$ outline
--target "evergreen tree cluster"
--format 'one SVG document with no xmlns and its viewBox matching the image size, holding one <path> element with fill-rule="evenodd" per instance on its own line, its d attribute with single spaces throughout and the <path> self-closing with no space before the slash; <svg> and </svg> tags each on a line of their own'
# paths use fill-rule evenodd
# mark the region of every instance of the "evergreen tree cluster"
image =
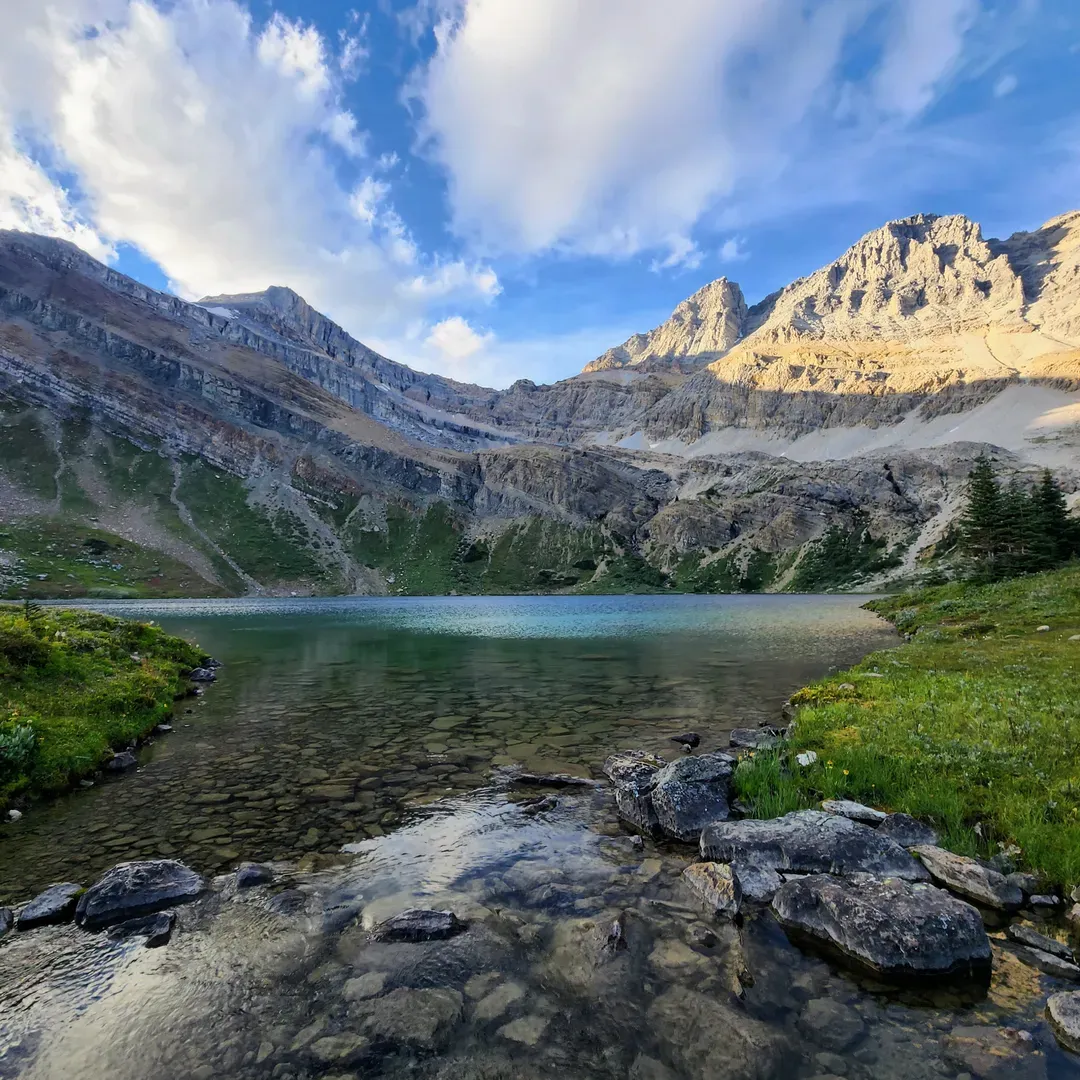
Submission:
<svg viewBox="0 0 1080 1080">
<path fill-rule="evenodd" d="M 1055 568 L 1080 554 L 1080 520 L 1069 514 L 1064 494 L 1049 470 L 1044 470 L 1040 481 L 1033 489 L 1026 489 L 1016 478 L 1003 486 L 996 476 L 991 461 L 984 455 L 979 456 L 969 478 L 966 507 L 961 520 L 961 549 L 971 560 L 975 579 L 992 581 Z"/>
</svg>

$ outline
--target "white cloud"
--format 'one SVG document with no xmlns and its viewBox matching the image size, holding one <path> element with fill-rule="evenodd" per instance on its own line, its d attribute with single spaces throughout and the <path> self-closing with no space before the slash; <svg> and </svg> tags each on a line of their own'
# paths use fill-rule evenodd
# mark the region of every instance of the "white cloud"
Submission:
<svg viewBox="0 0 1080 1080">
<path fill-rule="evenodd" d="M 460 316 L 452 316 L 438 323 L 432 327 L 424 342 L 429 347 L 435 349 L 451 362 L 461 362 L 473 356 L 494 341 L 495 335 L 490 332 L 482 334 L 473 329 L 465 319 Z"/>
<path fill-rule="evenodd" d="M 840 170 L 875 128 L 912 123 L 958 73 L 979 0 L 747 0 L 681 0 L 673 5 L 641 0 L 457 0 L 424 0 L 409 13 L 409 30 L 434 25 L 437 52 L 412 81 L 411 94 L 422 106 L 421 145 L 448 173 L 455 229 L 490 250 L 529 253 L 554 249 L 616 257 L 658 248 L 657 268 L 679 263 L 673 236 L 692 244 L 694 228 L 706 215 L 760 190 L 808 160 L 830 155 Z M 856 44 L 875 63 L 854 85 L 848 84 L 844 63 Z"/>
<path fill-rule="evenodd" d="M 376 181 L 342 184 L 336 154 L 359 159 L 366 151 L 361 121 L 342 105 L 338 59 L 315 28 L 274 14 L 262 28 L 235 0 L 178 0 L 162 8 L 147 0 L 52 0 L 48 6 L 0 0 L 5 31 L 0 44 L 0 159 L 4 180 L 0 209 L 5 223 L 69 237 L 99 257 L 113 244 L 131 243 L 160 265 L 182 296 L 253 290 L 275 284 L 288 284 L 360 337 L 397 332 L 403 324 L 449 302 L 485 302 L 498 292 L 498 280 L 489 268 L 420 252 L 392 204 L 390 189 Z M 57 175 L 71 175 L 74 197 L 54 182 Z M 27 154 L 24 145 L 45 147 L 43 154 Z"/>
<path fill-rule="evenodd" d="M 993 88 L 993 93 L 995 97 L 1000 98 L 1004 97 L 1012 93 L 1016 89 L 1019 84 L 1018 78 L 1013 74 L 1007 73 L 996 81 Z"/>
<path fill-rule="evenodd" d="M 742 246 L 742 239 L 735 237 L 731 237 L 724 242 L 721 247 L 718 254 L 721 262 L 728 263 L 746 260 L 750 254 L 744 250 Z"/>
<path fill-rule="evenodd" d="M 668 253 L 663 259 L 654 259 L 650 267 L 653 272 L 676 267 L 680 267 L 688 270 L 697 269 L 701 264 L 703 257 L 702 253 L 695 242 L 686 236 L 675 236 L 667 239 Z"/>
</svg>

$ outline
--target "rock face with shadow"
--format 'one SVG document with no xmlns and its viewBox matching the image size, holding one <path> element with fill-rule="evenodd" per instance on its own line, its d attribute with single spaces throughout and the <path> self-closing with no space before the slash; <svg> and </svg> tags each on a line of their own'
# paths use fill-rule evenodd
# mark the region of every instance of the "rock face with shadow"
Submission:
<svg viewBox="0 0 1080 1080">
<path fill-rule="evenodd" d="M 872 231 L 833 263 L 748 308 L 737 285 L 722 278 L 698 290 L 665 324 L 605 354 L 580 376 L 546 387 L 523 381 L 498 391 L 416 372 L 372 351 L 287 287 L 188 303 L 116 273 L 65 241 L 0 231 L 0 525 L 48 521 L 76 548 L 87 540 L 143 551 L 148 567 L 173 566 L 161 594 L 544 592 L 562 589 L 752 591 L 791 584 L 800 557 L 828 535 L 847 535 L 864 556 L 839 584 L 868 586 L 945 535 L 975 456 L 993 442 L 1002 473 L 1035 476 L 1034 458 L 1068 459 L 1075 435 L 1065 422 L 1079 400 L 1080 215 L 1072 213 L 1006 241 L 987 241 L 967 218 L 920 215 Z M 31 583 L 23 562 L 44 545 L 15 537 L 5 549 L 0 594 Z M 60 563 L 33 587 L 41 596 L 79 594 Z M 1042 395 L 1037 425 L 1026 410 L 1029 392 Z M 142 595 L 148 576 L 114 583 Z"/>
</svg>

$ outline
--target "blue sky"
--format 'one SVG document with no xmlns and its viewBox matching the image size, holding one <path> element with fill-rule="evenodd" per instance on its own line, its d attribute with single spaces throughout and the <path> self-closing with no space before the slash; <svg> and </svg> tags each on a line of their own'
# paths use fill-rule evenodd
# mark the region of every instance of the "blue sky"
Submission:
<svg viewBox="0 0 1080 1080">
<path fill-rule="evenodd" d="M 370 345 L 413 366 L 491 385 L 567 377 L 608 347 L 663 320 L 680 300 L 722 273 L 740 282 L 749 302 L 830 260 L 872 227 L 915 212 L 964 213 L 982 222 L 986 235 L 1004 235 L 1080 205 L 1080 6 L 1073 0 L 507 0 L 279 0 L 53 0 L 50 7 L 0 0 L 0 225 L 65 236 L 132 276 L 189 298 L 287 283 Z"/>
</svg>

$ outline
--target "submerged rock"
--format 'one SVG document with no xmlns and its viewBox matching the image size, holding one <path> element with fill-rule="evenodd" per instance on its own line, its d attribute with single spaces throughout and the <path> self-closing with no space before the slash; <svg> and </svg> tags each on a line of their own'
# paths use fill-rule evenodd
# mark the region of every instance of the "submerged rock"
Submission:
<svg viewBox="0 0 1080 1080">
<path fill-rule="evenodd" d="M 661 1043 L 665 1055 L 679 1070 L 681 1074 L 699 1080 L 770 1080 L 794 1073 L 786 1070 L 792 1048 L 781 1031 L 749 1015 L 745 1010 L 709 994 L 700 993 L 681 986 L 673 986 L 655 999 L 647 1013 L 649 1026 Z"/>
<path fill-rule="evenodd" d="M 1080 1053 L 1080 990 L 1054 994 L 1047 1001 L 1046 1014 L 1056 1037 L 1065 1048 L 1075 1053 Z"/>
<path fill-rule="evenodd" d="M 451 911 L 437 911 L 425 909 L 408 909 L 395 915 L 376 926 L 372 932 L 372 938 L 377 941 L 390 942 L 420 942 L 448 939 L 468 930 L 467 924 L 461 920 Z"/>
<path fill-rule="evenodd" d="M 899 812 L 886 815 L 878 827 L 878 832 L 888 837 L 905 848 L 909 848 L 924 844 L 937 845 L 938 835 L 934 829 L 909 815 Z"/>
<path fill-rule="evenodd" d="M 463 1013 L 464 999 L 458 991 L 447 988 L 430 988 L 418 989 L 398 988 L 383 996 L 355 1002 L 349 1010 L 361 1018 L 361 1033 L 377 1045 L 435 1051 L 445 1046 Z"/>
<path fill-rule="evenodd" d="M 741 889 L 738 879 L 729 864 L 710 862 L 690 864 L 683 872 L 683 880 L 714 915 L 732 917 L 738 913 L 741 899 Z"/>
<path fill-rule="evenodd" d="M 696 842 L 703 828 L 708 824 L 728 819 L 731 778 L 735 762 L 727 754 L 707 754 L 677 760 L 655 773 L 652 778 L 651 797 L 653 810 L 660 829 L 667 835 L 679 840 Z"/>
<path fill-rule="evenodd" d="M 880 825 L 888 816 L 883 812 L 857 802 L 849 800 L 826 800 L 821 803 L 821 808 L 826 812 L 868 825 Z"/>
<path fill-rule="evenodd" d="M 701 834 L 700 848 L 703 859 L 784 871 L 843 874 L 863 872 L 915 881 L 928 879 L 928 872 L 902 847 L 870 827 L 821 811 L 806 810 L 793 812 L 776 819 L 766 820 L 752 819 L 708 825 Z"/>
<path fill-rule="evenodd" d="M 243 862 L 236 872 L 236 882 L 237 888 L 242 889 L 253 887 L 270 882 L 273 878 L 273 873 L 270 867 L 260 864 L 248 862 Z"/>
<path fill-rule="evenodd" d="M 16 925 L 19 930 L 27 930 L 39 926 L 69 922 L 75 914 L 79 895 L 83 892 L 84 887 L 80 884 L 66 882 L 51 885 L 22 908 L 16 919 Z"/>
<path fill-rule="evenodd" d="M 162 859 L 121 863 L 109 870 L 80 897 L 76 911 L 76 922 L 90 930 L 96 930 L 141 915 L 149 915 L 169 907 L 196 899 L 205 888 L 204 879 L 192 869 L 175 860 Z"/>
<path fill-rule="evenodd" d="M 798 936 L 803 935 L 838 952 L 870 971 L 892 978 L 933 975 L 982 977 L 990 973 L 991 947 L 978 910 L 931 885 L 856 873 L 846 879 L 819 874 L 785 882 L 773 898 L 772 910 L 783 927 Z"/>
<path fill-rule="evenodd" d="M 840 1002 L 827 998 L 818 998 L 808 1001 L 798 1021 L 798 1027 L 803 1034 L 827 1050 L 838 1052 L 848 1049 L 862 1037 L 865 1031 L 865 1023 L 856 1011 Z"/>
<path fill-rule="evenodd" d="M 983 1080 L 1044 1080 L 1047 1075 L 1045 1055 L 1039 1050 L 1029 1032 L 1008 1028 L 970 1025 L 956 1026 L 942 1038 L 943 1057 L 948 1064 Z"/>
<path fill-rule="evenodd" d="M 165 911 L 150 915 L 132 919 L 110 926 L 106 935 L 113 940 L 125 940 L 135 937 L 146 937 L 145 946 L 152 948 L 163 946 L 169 942 L 176 920 L 176 914 L 172 911 Z"/>
<path fill-rule="evenodd" d="M 997 871 L 984 867 L 975 860 L 932 845 L 917 845 L 912 849 L 920 858 L 929 871 L 934 880 L 952 890 L 987 907 L 1005 911 L 1018 909 L 1023 902 L 1023 894 L 1019 888 L 1009 883 L 1006 877 Z"/>
<path fill-rule="evenodd" d="M 105 765 L 105 770 L 113 772 L 122 772 L 137 767 L 138 762 L 134 753 L 130 751 L 123 751 L 113 755 L 113 756 Z"/>
</svg>

